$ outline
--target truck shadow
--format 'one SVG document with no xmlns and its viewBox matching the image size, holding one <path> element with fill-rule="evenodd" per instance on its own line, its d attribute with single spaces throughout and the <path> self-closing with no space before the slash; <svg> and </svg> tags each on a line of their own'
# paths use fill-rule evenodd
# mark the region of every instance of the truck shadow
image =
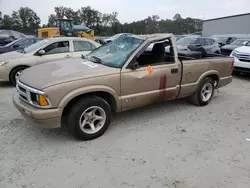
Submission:
<svg viewBox="0 0 250 188">
<path fill-rule="evenodd" d="M 233 75 L 233 78 L 241 80 L 244 80 L 249 81 L 250 79 L 250 75 L 248 74 L 241 74 L 239 75 Z"/>
<path fill-rule="evenodd" d="M 177 112 L 184 111 L 188 113 L 192 112 L 197 107 L 189 103 L 186 98 L 181 99 L 159 103 L 140 108 L 135 109 L 123 112 L 116 114 L 112 117 L 112 122 L 110 126 L 103 136 L 92 141 L 97 142 L 105 140 L 109 140 L 115 136 L 133 129 L 142 129 L 149 126 L 156 126 L 152 123 L 151 125 L 152 119 L 165 119 L 165 116 L 176 116 Z M 39 137 L 39 140 L 46 140 L 46 142 L 58 142 L 58 143 L 67 141 L 72 142 L 81 141 L 76 139 L 69 133 L 67 128 L 54 129 L 50 130 L 45 130 L 38 128 L 34 127 L 29 123 L 30 127 L 25 131 L 30 131 L 30 135 L 34 135 L 35 137 Z M 215 94 L 213 101 L 220 100 L 220 95 Z M 28 124 L 24 118 L 22 124 Z"/>
<path fill-rule="evenodd" d="M 8 82 L 0 82 L 0 88 L 13 88 L 15 87 Z"/>
<path fill-rule="evenodd" d="M 192 108 L 192 105 L 188 103 L 185 99 L 178 99 L 180 100 L 169 101 L 155 104 L 144 107 L 131 110 L 123 112 L 113 115 L 111 124 L 107 131 L 100 138 L 94 139 L 98 142 L 106 139 L 110 140 L 110 136 L 119 134 L 119 132 L 126 132 L 127 129 L 133 128 L 135 124 L 143 126 L 143 122 L 148 121 L 153 117 L 154 119 L 160 117 L 169 115 L 174 114 L 180 109 L 184 109 L 189 106 Z M 78 141 L 81 142 L 81 140 L 75 139 L 72 135 L 68 133 L 68 128 L 50 129 L 42 129 L 35 127 L 30 123 L 23 118 L 22 119 L 22 124 L 29 133 L 28 135 L 32 135 L 39 138 L 38 140 L 46 140 L 46 142 L 65 142 L 66 140 L 69 142 L 73 141 L 74 142 Z M 17 123 L 13 122 L 11 124 L 15 125 Z M 28 124 L 28 129 L 27 127 Z"/>
</svg>

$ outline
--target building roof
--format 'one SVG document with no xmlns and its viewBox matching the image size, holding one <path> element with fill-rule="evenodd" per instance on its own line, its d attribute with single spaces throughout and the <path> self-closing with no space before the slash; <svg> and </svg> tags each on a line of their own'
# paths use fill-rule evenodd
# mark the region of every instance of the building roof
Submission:
<svg viewBox="0 0 250 188">
<path fill-rule="evenodd" d="M 234 15 L 223 17 L 210 19 L 204 20 L 202 21 L 204 22 L 217 20 L 230 18 L 237 17 L 245 16 L 250 15 L 250 13 L 246 13 L 244 14 L 240 14 Z"/>
</svg>

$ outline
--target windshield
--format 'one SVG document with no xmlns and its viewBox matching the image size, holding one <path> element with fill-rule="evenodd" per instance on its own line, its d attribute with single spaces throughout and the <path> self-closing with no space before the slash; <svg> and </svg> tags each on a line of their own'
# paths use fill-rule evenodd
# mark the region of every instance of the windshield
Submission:
<svg viewBox="0 0 250 188">
<path fill-rule="evenodd" d="M 228 37 L 213 37 L 214 41 L 215 40 L 219 43 L 221 43 L 226 44 Z"/>
<path fill-rule="evenodd" d="M 96 59 L 99 59 L 99 63 L 109 66 L 117 68 L 121 68 L 125 62 L 130 56 L 144 41 L 145 40 L 135 38 L 131 36 L 123 36 L 125 37 L 120 37 L 116 39 L 111 43 L 109 43 L 98 48 L 94 50 L 84 57 L 87 59 L 91 61 L 96 62 Z"/>
<path fill-rule="evenodd" d="M 44 45 L 50 41 L 48 39 L 44 39 L 39 41 L 38 42 L 33 44 L 29 46 L 24 48 L 24 52 L 26 53 L 30 53 L 35 51 L 39 49 Z"/>
<path fill-rule="evenodd" d="M 12 45 L 24 39 L 17 39 L 19 40 L 15 40 L 5 45 L 5 47 L 11 46 Z"/>
<path fill-rule="evenodd" d="M 64 30 L 71 31 L 73 28 L 72 22 L 70 21 L 61 21 L 61 29 Z"/>
<path fill-rule="evenodd" d="M 239 39 L 234 41 L 229 45 L 243 46 L 242 45 L 244 44 L 242 43 L 248 41 L 248 39 L 243 40 L 245 39 Z"/>
<path fill-rule="evenodd" d="M 182 37 L 184 38 L 180 38 L 176 43 L 177 45 L 186 46 L 191 45 L 189 44 L 194 44 L 196 41 L 198 37 Z"/>
</svg>

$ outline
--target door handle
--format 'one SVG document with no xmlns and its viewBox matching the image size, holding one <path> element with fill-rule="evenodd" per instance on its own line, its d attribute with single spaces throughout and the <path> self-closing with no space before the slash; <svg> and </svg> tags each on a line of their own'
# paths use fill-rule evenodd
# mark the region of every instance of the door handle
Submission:
<svg viewBox="0 0 250 188">
<path fill-rule="evenodd" d="M 175 74 L 178 73 L 178 68 L 175 68 L 171 69 L 171 74 Z"/>
<path fill-rule="evenodd" d="M 72 57 L 69 55 L 64 56 L 67 58 L 68 58 Z"/>
</svg>

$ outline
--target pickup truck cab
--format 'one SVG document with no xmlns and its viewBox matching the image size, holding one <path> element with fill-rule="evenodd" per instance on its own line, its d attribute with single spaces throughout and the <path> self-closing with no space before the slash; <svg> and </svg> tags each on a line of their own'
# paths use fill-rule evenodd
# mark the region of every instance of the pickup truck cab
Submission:
<svg viewBox="0 0 250 188">
<path fill-rule="evenodd" d="M 205 106 L 211 101 L 215 88 L 219 88 L 229 84 L 232 80 L 233 58 L 218 55 L 213 57 L 206 54 L 206 58 L 201 52 L 195 51 L 186 51 L 178 54 L 176 48 L 175 38 L 173 34 L 154 34 L 150 35 L 135 35 L 119 37 L 112 42 L 102 46 L 94 50 L 81 58 L 64 60 L 38 65 L 25 70 L 20 75 L 17 82 L 17 90 L 13 96 L 13 103 L 23 116 L 43 128 L 54 128 L 63 126 L 67 126 L 74 135 L 84 140 L 89 140 L 94 139 L 102 135 L 107 129 L 111 121 L 111 114 L 128 110 L 164 101 L 187 97 L 197 106 Z M 167 41 L 170 46 L 170 52 L 165 53 L 165 44 Z M 153 43 L 154 45 L 152 51 L 147 50 L 148 46 Z"/>
</svg>

